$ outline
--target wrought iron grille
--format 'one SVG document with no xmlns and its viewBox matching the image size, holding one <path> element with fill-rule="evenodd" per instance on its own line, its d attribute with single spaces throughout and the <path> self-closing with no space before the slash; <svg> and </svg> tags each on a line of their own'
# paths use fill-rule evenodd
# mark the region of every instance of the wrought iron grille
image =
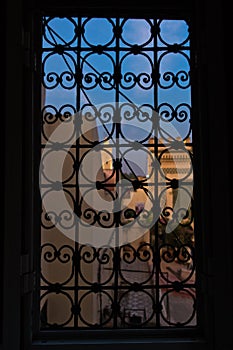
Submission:
<svg viewBox="0 0 233 350">
<path fill-rule="evenodd" d="M 196 305 L 195 246 L 192 185 L 193 181 L 192 161 L 193 157 L 191 121 L 190 42 L 188 21 L 156 18 L 144 19 L 121 18 L 53 17 L 42 17 L 42 65 L 41 163 L 40 172 L 41 206 L 41 274 L 40 295 L 41 329 L 140 328 L 187 327 L 196 326 Z"/>
</svg>

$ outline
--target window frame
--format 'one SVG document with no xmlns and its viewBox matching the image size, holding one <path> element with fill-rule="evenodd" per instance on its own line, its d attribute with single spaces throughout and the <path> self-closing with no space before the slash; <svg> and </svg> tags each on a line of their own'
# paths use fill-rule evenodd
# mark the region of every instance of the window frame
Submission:
<svg viewBox="0 0 233 350">
<path fill-rule="evenodd" d="M 198 326 L 193 328 L 195 330 L 185 329 L 180 330 L 176 329 L 158 330 L 147 330 L 149 329 L 135 330 L 131 329 L 127 330 L 118 329 L 114 330 L 103 329 L 95 331 L 89 329 L 82 331 L 69 331 L 67 330 L 57 331 L 45 330 L 41 331 L 37 328 L 34 337 L 38 339 L 46 340 L 50 339 L 53 343 L 54 336 L 58 339 L 62 340 L 66 339 L 68 340 L 72 339 L 78 343 L 80 338 L 86 341 L 90 337 L 94 339 L 98 339 L 102 336 L 104 341 L 112 342 L 112 337 L 117 337 L 117 339 L 123 339 L 127 336 L 128 340 L 134 342 L 136 339 L 145 341 L 145 337 L 153 338 L 153 341 L 158 342 L 158 338 L 176 339 L 177 342 L 179 338 L 189 342 L 190 337 L 201 337 L 201 328 Z M 103 9 L 94 7 L 86 8 L 72 8 L 72 16 L 75 16 L 76 12 L 79 16 L 104 17 L 111 14 L 111 17 L 119 17 L 125 13 L 131 13 L 131 8 L 125 7 L 123 12 L 109 9 L 103 11 Z M 162 16 L 169 19 L 188 19 L 192 17 L 190 9 L 183 9 L 182 13 L 177 14 L 177 10 L 170 11 L 166 17 L 159 7 L 157 10 L 153 9 L 157 17 Z M 60 12 L 64 16 L 65 13 L 70 14 L 70 9 L 68 8 L 57 9 L 44 8 L 43 11 L 46 16 L 48 15 L 59 16 Z M 140 9 L 135 6 L 131 16 L 137 18 L 141 18 Z M 195 69 L 193 64 L 194 60 L 194 51 L 191 46 L 190 54 L 191 70 Z M 37 13 L 37 28 L 39 28 L 40 18 L 41 13 Z M 34 319 L 39 319 L 38 306 Z M 40 277 L 37 275 L 37 286 L 39 286 L 40 281 Z M 38 36 L 36 41 L 39 45 L 40 39 L 38 30 Z M 37 50 L 38 56 L 41 53 Z M 148 17 L 148 14 L 142 17 Z M 198 309 L 196 313 L 200 313 Z M 148 8 L 148 13 L 151 13 Z M 191 31 L 192 29 L 192 22 L 191 25 Z M 38 162 L 39 160 L 39 154 L 38 156 Z M 35 299 L 37 302 L 37 297 Z M 114 342 L 116 342 L 116 338 Z M 198 299 L 198 292 L 197 297 Z"/>
</svg>

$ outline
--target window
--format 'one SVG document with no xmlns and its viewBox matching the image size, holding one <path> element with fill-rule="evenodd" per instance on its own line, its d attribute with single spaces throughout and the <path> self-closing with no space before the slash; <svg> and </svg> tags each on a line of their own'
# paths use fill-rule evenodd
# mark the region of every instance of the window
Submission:
<svg viewBox="0 0 233 350">
<path fill-rule="evenodd" d="M 188 328 L 197 326 L 194 217 L 193 219 L 193 159 L 191 117 L 191 44 L 188 19 L 108 17 L 42 17 L 42 103 L 40 185 L 42 201 L 41 232 L 41 326 L 41 330 L 68 329 L 79 330 L 88 329 L 139 329 Z"/>
</svg>

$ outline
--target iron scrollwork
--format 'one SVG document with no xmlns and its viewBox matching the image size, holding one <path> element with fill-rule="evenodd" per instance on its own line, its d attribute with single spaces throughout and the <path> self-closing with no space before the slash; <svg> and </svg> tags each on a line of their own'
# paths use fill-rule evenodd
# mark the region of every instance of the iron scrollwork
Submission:
<svg viewBox="0 0 233 350">
<path fill-rule="evenodd" d="M 143 328 L 156 329 L 168 327 L 187 327 L 196 325 L 195 239 L 194 233 L 193 200 L 191 188 L 193 160 L 191 118 L 190 40 L 187 21 L 183 20 L 108 18 L 44 17 L 42 23 L 42 91 L 45 96 L 41 116 L 41 147 L 42 151 L 40 179 L 42 205 L 41 218 L 41 329 L 56 329 Z M 94 229 L 110 229 L 114 238 L 120 230 L 127 236 L 137 229 L 139 233 L 136 239 L 114 247 L 108 244 L 97 247 L 80 242 L 80 232 L 90 225 Z M 92 154 L 94 148 L 97 155 L 102 155 L 102 164 L 96 177 L 85 171 L 85 163 Z M 113 210 L 97 209 L 89 205 L 89 199 L 95 192 L 103 199 L 113 204 Z M 47 211 L 43 204 L 44 200 L 56 195 L 57 210 Z M 69 204 L 67 208 L 59 207 L 61 190 Z M 58 155 L 65 151 L 64 165 L 60 171 Z M 190 203 L 188 207 L 177 206 L 180 196 Z M 54 132 L 61 125 L 65 126 L 64 132 L 59 136 Z M 178 131 L 174 136 L 166 127 L 171 125 Z M 84 178 L 83 190 L 78 181 L 79 174 Z M 141 159 L 147 159 L 147 163 L 138 167 Z M 85 129 L 88 124 L 93 125 L 90 132 Z M 62 182 L 57 179 L 62 170 Z M 117 105 L 109 101 L 123 101 Z"/>
</svg>

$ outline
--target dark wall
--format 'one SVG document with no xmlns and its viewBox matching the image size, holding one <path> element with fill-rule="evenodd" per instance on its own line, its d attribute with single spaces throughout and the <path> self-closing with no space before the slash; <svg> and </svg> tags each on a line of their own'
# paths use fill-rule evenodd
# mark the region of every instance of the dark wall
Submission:
<svg viewBox="0 0 233 350">
<path fill-rule="evenodd" d="M 232 335 L 233 324 L 232 287 L 232 268 L 233 262 L 232 243 L 232 202 L 229 195 L 232 191 L 232 118 L 233 85 L 232 70 L 232 21 L 229 1 L 214 3 L 208 0 L 196 1 L 188 1 L 188 5 L 195 13 L 199 27 L 200 38 L 199 42 L 202 60 L 200 70 L 202 87 L 201 92 L 209 100 L 207 108 L 207 116 L 203 113 L 202 117 L 206 118 L 206 133 L 208 140 L 209 152 L 217 157 L 218 161 L 217 165 L 204 154 L 203 158 L 211 168 L 210 177 L 203 180 L 213 191 L 210 198 L 205 198 L 210 212 L 208 238 L 212 245 L 209 258 L 210 263 L 209 272 L 212 276 L 212 293 L 209 297 L 213 299 L 214 314 L 213 325 L 217 334 L 211 334 L 212 338 L 208 350 L 230 350 L 233 344 Z M 23 1 L 4 0 L 1 4 L 1 39 L 2 49 L 1 58 L 2 62 L 1 79 L 1 122 L 0 133 L 1 169 L 0 173 L 1 193 L 1 221 L 0 272 L 1 276 L 0 297 L 0 349 L 9 350 L 26 350 L 20 349 L 21 337 L 22 314 L 20 290 L 20 260 L 23 231 L 22 217 L 27 218 L 26 212 L 22 213 L 23 173 L 22 169 L 23 159 L 23 137 L 24 113 L 22 89 L 25 80 L 22 70 L 22 38 L 21 33 L 25 12 L 36 6 L 43 7 L 49 5 L 51 12 L 61 3 L 60 10 L 62 12 L 62 1 L 45 0 Z M 80 7 L 88 5 L 96 11 L 96 15 L 102 14 L 103 9 L 107 15 L 110 9 L 115 8 L 116 13 L 124 15 L 128 10 L 130 2 L 124 1 L 90 1 L 86 0 L 84 5 L 80 1 Z M 176 1 L 176 10 L 179 8 L 181 15 L 187 5 L 187 1 Z M 149 7 L 159 6 L 163 1 L 149 1 Z M 141 9 L 133 5 L 132 9 L 136 16 L 144 7 L 141 3 Z M 65 4 L 70 6 L 72 12 L 73 0 L 66 0 Z M 150 14 L 150 8 L 144 14 Z M 219 214 L 218 220 L 214 221 Z"/>
</svg>

